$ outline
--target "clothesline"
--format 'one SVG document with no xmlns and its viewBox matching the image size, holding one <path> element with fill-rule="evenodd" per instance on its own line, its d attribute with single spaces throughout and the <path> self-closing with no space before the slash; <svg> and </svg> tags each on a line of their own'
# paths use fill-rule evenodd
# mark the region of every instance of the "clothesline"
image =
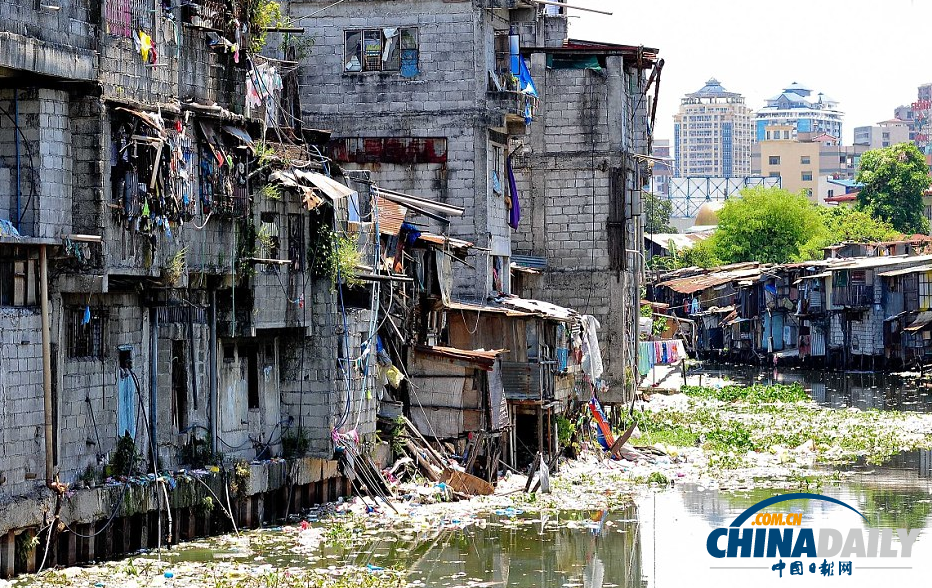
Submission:
<svg viewBox="0 0 932 588">
<path fill-rule="evenodd" d="M 645 376 L 655 365 L 668 365 L 677 363 L 686 357 L 685 345 L 681 339 L 671 339 L 669 340 L 647 341 L 639 342 L 638 357 L 638 370 L 641 376 Z"/>
</svg>

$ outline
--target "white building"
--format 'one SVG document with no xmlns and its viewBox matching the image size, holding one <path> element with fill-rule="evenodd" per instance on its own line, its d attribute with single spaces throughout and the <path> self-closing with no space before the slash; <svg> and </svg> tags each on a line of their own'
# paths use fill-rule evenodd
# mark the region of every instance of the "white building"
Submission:
<svg viewBox="0 0 932 588">
<path fill-rule="evenodd" d="M 867 146 L 871 149 L 876 149 L 902 143 L 911 142 L 910 131 L 910 122 L 894 118 L 890 120 L 880 122 L 873 126 L 863 126 L 854 128 L 854 144 Z"/>
<path fill-rule="evenodd" d="M 783 89 L 781 93 L 765 100 L 766 105 L 755 113 L 755 142 L 773 139 L 795 139 L 797 133 L 827 134 L 836 137 L 841 137 L 843 112 L 838 109 L 838 102 L 821 93 L 816 94 L 804 85 L 795 82 Z M 780 137 L 767 137 L 766 127 L 785 126 L 793 127 L 788 132 L 790 136 Z"/>
<path fill-rule="evenodd" d="M 751 114 L 741 94 L 726 91 L 716 79 L 712 78 L 701 89 L 682 98 L 679 112 L 674 117 L 675 172 L 677 176 L 725 177 L 746 176 L 750 174 Z"/>
</svg>

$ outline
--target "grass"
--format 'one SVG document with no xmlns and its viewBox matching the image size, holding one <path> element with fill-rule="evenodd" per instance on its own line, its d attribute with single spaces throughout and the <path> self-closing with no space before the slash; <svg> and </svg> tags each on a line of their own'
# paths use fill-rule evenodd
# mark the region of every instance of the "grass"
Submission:
<svg viewBox="0 0 932 588">
<path fill-rule="evenodd" d="M 793 383 L 788 385 L 782 384 L 769 385 L 757 384 L 750 386 L 729 385 L 720 388 L 691 386 L 684 386 L 682 392 L 691 397 L 718 400 L 722 402 L 742 402 L 759 404 L 780 402 L 784 403 L 808 401 L 809 397 L 801 385 Z"/>
<path fill-rule="evenodd" d="M 769 386 L 756 385 L 748 387 L 701 388 L 693 387 L 684 390 L 689 397 L 686 403 L 653 403 L 635 416 L 642 435 L 638 445 L 661 444 L 669 448 L 700 446 L 712 456 L 719 467 L 739 467 L 743 456 L 752 451 L 783 455 L 803 446 L 797 453 L 810 451 L 822 463 L 848 463 L 862 459 L 874 464 L 883 462 L 899 452 L 932 447 L 932 421 L 926 417 L 893 411 L 854 411 L 825 408 L 804 400 L 805 392 L 799 385 Z"/>
</svg>

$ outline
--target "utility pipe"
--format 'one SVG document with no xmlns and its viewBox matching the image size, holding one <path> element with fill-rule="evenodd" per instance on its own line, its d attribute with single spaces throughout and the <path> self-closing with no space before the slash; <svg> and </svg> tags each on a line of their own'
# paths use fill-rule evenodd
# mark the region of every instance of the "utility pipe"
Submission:
<svg viewBox="0 0 932 588">
<path fill-rule="evenodd" d="M 217 449 L 218 425 L 218 406 L 217 355 L 217 330 L 216 289 L 211 289 L 211 308 L 208 358 L 210 363 L 209 370 L 209 394 L 208 405 L 212 452 L 216 455 Z"/>
<path fill-rule="evenodd" d="M 566 4 L 566 3 L 549 0 L 530 0 L 530 1 L 540 5 L 555 6 L 589 12 L 607 15 L 611 16 L 614 13 L 596 9 Z"/>
<path fill-rule="evenodd" d="M 14 88 L 14 117 L 15 127 L 14 131 L 15 143 L 16 173 L 16 207 L 15 228 L 20 231 L 21 214 L 20 210 L 21 204 L 21 167 L 20 144 L 19 107 L 18 96 L 18 88 Z"/>
<path fill-rule="evenodd" d="M 150 424 L 149 428 L 152 460 L 155 460 L 152 465 L 153 471 L 157 471 L 157 458 L 158 452 L 157 439 L 158 407 L 158 350 L 159 327 L 158 310 L 156 306 L 152 306 L 150 310 L 150 381 L 149 400 Z"/>
<path fill-rule="evenodd" d="M 43 244 L 40 248 L 40 293 L 42 353 L 43 361 L 43 382 L 45 430 L 46 480 L 49 485 L 53 483 L 55 465 L 53 439 L 53 409 L 51 363 L 50 338 L 50 325 L 48 291 L 47 246 Z"/>
</svg>

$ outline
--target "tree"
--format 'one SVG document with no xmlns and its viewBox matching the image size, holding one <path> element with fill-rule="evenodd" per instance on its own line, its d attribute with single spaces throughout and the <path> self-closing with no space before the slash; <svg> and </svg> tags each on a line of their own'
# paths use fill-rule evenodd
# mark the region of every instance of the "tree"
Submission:
<svg viewBox="0 0 932 588">
<path fill-rule="evenodd" d="M 672 205 L 669 199 L 644 191 L 642 205 L 642 209 L 645 214 L 645 223 L 644 234 L 669 233 L 678 233 L 677 229 L 669 224 L 670 219 L 672 212 Z"/>
<path fill-rule="evenodd" d="M 923 213 L 923 193 L 932 183 L 924 156 L 913 143 L 902 143 L 893 146 L 865 152 L 861 158 L 859 171 L 856 176 L 857 181 L 864 184 L 858 195 L 858 206 L 873 216 L 889 223 L 898 231 L 910 235 L 917 233 L 928 234 L 929 224 Z"/>
<path fill-rule="evenodd" d="M 707 242 L 711 258 L 726 264 L 745 261 L 758 261 L 768 263 L 784 263 L 797 258 L 803 245 L 815 237 L 823 228 L 823 222 L 820 215 L 805 195 L 791 193 L 783 189 L 757 187 L 743 190 L 740 198 L 728 199 L 719 214 L 719 223 L 715 233 Z"/>
<path fill-rule="evenodd" d="M 828 246 L 843 242 L 873 242 L 897 239 L 903 236 L 895 230 L 891 224 L 873 217 L 865 211 L 854 209 L 844 206 L 820 207 L 818 209 L 824 227 L 812 239 L 802 246 L 798 259 L 802 261 L 821 258 L 823 249 Z"/>
</svg>

